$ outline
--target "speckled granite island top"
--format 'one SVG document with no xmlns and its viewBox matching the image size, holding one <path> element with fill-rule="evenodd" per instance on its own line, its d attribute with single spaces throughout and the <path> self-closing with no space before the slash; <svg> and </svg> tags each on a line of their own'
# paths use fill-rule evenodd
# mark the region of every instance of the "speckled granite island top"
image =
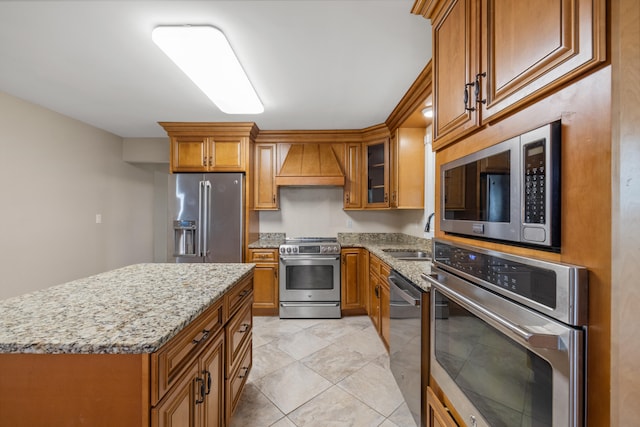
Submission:
<svg viewBox="0 0 640 427">
<path fill-rule="evenodd" d="M 221 264 L 178 264 L 150 263 L 133 265 L 20 296 L 0 301 L 0 353 L 151 353 L 158 349 L 218 299 L 229 289 L 252 271 L 254 264 L 227 263 Z"/>
</svg>

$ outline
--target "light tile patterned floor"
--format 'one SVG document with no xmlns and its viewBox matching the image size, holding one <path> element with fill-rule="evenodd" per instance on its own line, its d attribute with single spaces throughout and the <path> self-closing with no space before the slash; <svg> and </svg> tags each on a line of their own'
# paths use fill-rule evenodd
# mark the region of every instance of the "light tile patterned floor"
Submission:
<svg viewBox="0 0 640 427">
<path fill-rule="evenodd" d="M 390 371 L 388 355 L 368 316 L 353 316 L 340 319 L 280 319 L 276 317 L 255 317 L 253 333 L 253 366 L 242 396 L 230 427 L 377 427 L 416 427 L 414 422 Z"/>
</svg>

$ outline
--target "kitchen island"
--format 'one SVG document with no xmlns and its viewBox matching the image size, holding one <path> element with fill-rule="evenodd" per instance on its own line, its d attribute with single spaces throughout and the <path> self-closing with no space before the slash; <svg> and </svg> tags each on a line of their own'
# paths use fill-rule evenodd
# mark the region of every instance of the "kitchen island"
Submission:
<svg viewBox="0 0 640 427">
<path fill-rule="evenodd" d="M 230 418 L 251 366 L 251 303 L 253 295 L 253 264 L 137 264 L 0 302 L 0 417 L 3 425 L 44 425 L 141 426 L 175 424 L 183 420 L 190 425 L 223 425 Z"/>
</svg>

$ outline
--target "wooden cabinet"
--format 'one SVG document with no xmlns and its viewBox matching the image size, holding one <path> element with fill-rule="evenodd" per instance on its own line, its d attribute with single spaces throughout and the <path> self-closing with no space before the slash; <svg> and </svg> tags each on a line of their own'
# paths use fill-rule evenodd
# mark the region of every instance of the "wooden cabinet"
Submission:
<svg viewBox="0 0 640 427">
<path fill-rule="evenodd" d="M 248 142 L 247 138 L 228 137 L 220 136 L 216 137 L 200 136 L 177 136 L 171 138 L 171 167 L 173 172 L 237 172 L 246 170 L 245 157 Z"/>
<path fill-rule="evenodd" d="M 274 143 L 256 143 L 254 146 L 253 166 L 254 182 L 254 209 L 259 210 L 274 210 L 278 209 L 277 187 L 275 183 L 276 169 L 276 153 L 277 145 Z"/>
<path fill-rule="evenodd" d="M 369 254 L 369 290 L 370 294 L 369 299 L 369 315 L 381 338 L 387 350 L 389 349 L 390 317 L 389 308 L 390 310 L 390 291 L 387 278 L 391 270 L 389 266 L 373 254 Z"/>
<path fill-rule="evenodd" d="M 255 123 L 247 122 L 225 123 L 187 122 L 160 122 L 159 124 L 166 130 L 170 138 L 170 171 L 175 172 L 246 172 L 249 166 L 249 144 L 257 137 L 258 129 Z"/>
<path fill-rule="evenodd" d="M 389 207 L 389 140 L 386 138 L 381 140 L 363 143 L 364 167 L 365 168 L 363 178 L 365 195 L 364 196 L 364 208 L 385 208 Z"/>
<path fill-rule="evenodd" d="M 390 207 L 404 209 L 424 209 L 425 156 L 424 140 L 427 128 L 398 128 L 392 137 L 390 143 L 390 154 L 391 186 Z"/>
<path fill-rule="evenodd" d="M 439 2 L 421 2 L 412 12 L 425 14 L 433 22 L 434 134 L 434 147 L 438 148 L 456 140 L 483 125 L 506 115 L 546 95 L 602 63 L 606 58 L 606 0 L 544 0 L 540 2 L 512 2 L 508 0 L 444 0 Z"/>
<path fill-rule="evenodd" d="M 459 427 L 449 412 L 437 397 L 431 387 L 427 387 L 426 400 L 426 427 Z"/>
<path fill-rule="evenodd" d="M 344 209 L 360 209 L 362 205 L 362 148 L 361 143 L 348 143 L 346 147 L 346 157 L 344 170 L 345 174 L 344 199 Z"/>
<path fill-rule="evenodd" d="M 151 418 L 151 425 L 161 427 L 196 426 L 224 426 L 224 367 L 223 363 L 225 336 L 223 331 L 219 331 L 203 353 L 187 367 L 185 374 L 179 377 L 175 385 L 152 411 Z"/>
<path fill-rule="evenodd" d="M 366 264 L 366 250 L 358 248 L 346 248 L 341 250 L 341 311 L 343 315 L 352 315 L 365 314 L 367 305 L 366 300 L 367 296 L 365 275 L 367 271 L 365 268 Z"/>
<path fill-rule="evenodd" d="M 278 314 L 279 305 L 279 289 L 278 264 L 279 258 L 277 249 L 249 249 L 249 261 L 256 264 L 254 271 L 254 291 L 253 314 L 258 315 L 272 316 Z"/>
</svg>

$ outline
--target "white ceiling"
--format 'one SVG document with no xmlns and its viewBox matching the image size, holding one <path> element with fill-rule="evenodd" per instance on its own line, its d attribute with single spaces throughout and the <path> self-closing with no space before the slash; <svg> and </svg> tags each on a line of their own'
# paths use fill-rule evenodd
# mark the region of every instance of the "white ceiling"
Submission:
<svg viewBox="0 0 640 427">
<path fill-rule="evenodd" d="M 39 1 L 0 1 L 0 90 L 124 137 L 154 137 L 167 136 L 157 121 L 254 121 L 262 129 L 360 129 L 383 122 L 402 97 L 431 57 L 431 31 L 428 20 L 409 13 L 414 0 L 331 0 L 133 1 L 129 0 Z M 151 31 L 157 25 L 214 25 L 225 33 L 265 106 L 265 113 L 258 115 L 226 115 L 210 102 L 152 42 Z"/>
</svg>

